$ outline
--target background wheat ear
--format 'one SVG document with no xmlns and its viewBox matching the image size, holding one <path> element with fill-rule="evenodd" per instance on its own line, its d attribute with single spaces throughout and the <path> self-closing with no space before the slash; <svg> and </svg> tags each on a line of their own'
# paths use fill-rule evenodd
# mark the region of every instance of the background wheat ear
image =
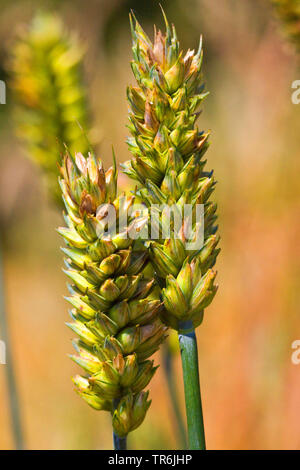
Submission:
<svg viewBox="0 0 300 470">
<path fill-rule="evenodd" d="M 208 147 L 209 133 L 199 131 L 196 123 L 199 113 L 199 108 L 208 93 L 204 92 L 201 76 L 201 68 L 203 55 L 201 38 L 198 51 L 188 50 L 186 54 L 181 52 L 174 25 L 170 26 L 164 14 L 166 33 L 155 29 L 154 42 L 150 40 L 132 13 L 131 22 L 133 59 L 131 66 L 138 86 L 128 86 L 129 118 L 129 128 L 131 136 L 128 140 L 129 149 L 134 157 L 124 165 L 124 172 L 140 183 L 139 196 L 150 209 L 153 204 L 170 205 L 182 215 L 185 204 L 192 207 L 193 218 L 192 227 L 196 235 L 198 229 L 203 228 L 204 243 L 195 249 L 187 249 L 185 220 L 177 234 L 173 221 L 170 238 L 164 239 L 161 231 L 159 240 L 151 241 L 149 248 L 150 258 L 162 288 L 161 293 L 165 309 L 162 313 L 162 318 L 165 324 L 178 331 L 182 358 L 190 449 L 205 449 L 205 441 L 198 371 L 197 345 L 194 330 L 202 322 L 204 309 L 211 303 L 218 288 L 214 282 L 216 273 L 213 269 L 219 250 L 218 245 L 216 205 L 210 198 L 215 186 L 215 182 L 212 172 L 206 170 L 204 156 Z M 204 221 L 196 220 L 197 208 L 200 204 L 204 210 Z"/>
<path fill-rule="evenodd" d="M 57 179 L 58 171 L 57 165 L 61 162 L 65 144 L 72 151 L 85 152 L 89 149 L 89 136 L 91 132 L 91 122 L 89 106 L 83 81 L 83 56 L 84 50 L 75 35 L 69 33 L 65 30 L 61 18 L 51 13 L 38 13 L 26 29 L 21 32 L 15 42 L 9 66 L 11 77 L 10 85 L 13 91 L 14 113 L 17 134 L 25 145 L 29 157 L 41 168 L 44 175 L 46 184 L 56 204 L 61 205 L 61 197 Z"/>
<path fill-rule="evenodd" d="M 73 380 L 77 392 L 90 406 L 98 410 L 105 410 L 112 413 L 115 448 L 122 449 L 126 448 L 126 436 L 141 424 L 149 407 L 148 392 L 144 391 L 156 370 L 153 361 L 148 359 L 159 347 L 165 336 L 166 328 L 159 319 L 162 303 L 150 295 L 154 282 L 145 278 L 142 272 L 147 261 L 147 251 L 135 249 L 135 242 L 128 235 L 134 221 L 129 219 L 127 226 L 115 231 L 108 231 L 104 236 L 98 231 L 106 228 L 107 223 L 105 218 L 108 210 L 113 210 L 118 218 L 123 208 L 130 208 L 134 201 L 134 196 L 117 196 L 117 173 L 115 164 L 105 173 L 100 160 L 91 154 L 86 157 L 77 152 L 74 159 L 69 153 L 65 156 L 61 170 L 62 177 L 60 183 L 66 211 L 65 219 L 67 226 L 57 229 L 66 242 L 65 255 L 65 273 L 71 281 L 69 288 L 71 294 L 66 298 L 72 307 L 70 314 L 73 321 L 67 325 L 80 337 L 73 343 L 77 354 L 70 357 L 85 370 L 86 376 L 75 376 Z"/>
<path fill-rule="evenodd" d="M 271 0 L 276 12 L 277 16 L 282 23 L 285 35 L 294 44 L 296 48 L 298 53 L 300 53 L 300 2 L 297 0 Z"/>
<path fill-rule="evenodd" d="M 10 87 L 13 93 L 13 110 L 16 132 L 27 151 L 28 157 L 34 161 L 40 168 L 51 199 L 57 207 L 62 208 L 62 202 L 58 179 L 58 166 L 61 162 L 65 143 L 73 150 L 87 151 L 89 147 L 88 139 L 91 132 L 91 121 L 88 101 L 83 82 L 83 48 L 79 46 L 76 36 L 65 31 L 62 21 L 58 16 L 51 13 L 38 13 L 34 17 L 28 27 L 22 30 L 14 44 L 7 67 L 10 77 Z M 16 449 L 20 449 L 25 447 L 20 415 L 18 390 L 15 378 L 14 365 L 10 342 L 9 326 L 7 322 L 4 295 L 4 281 L 0 273 L 0 283 L 1 291 L 0 320 L 2 335 L 5 340 L 8 365 L 6 369 L 10 403 L 10 412 Z M 2 267 L 1 246 L 0 247 L 0 272 Z"/>
</svg>

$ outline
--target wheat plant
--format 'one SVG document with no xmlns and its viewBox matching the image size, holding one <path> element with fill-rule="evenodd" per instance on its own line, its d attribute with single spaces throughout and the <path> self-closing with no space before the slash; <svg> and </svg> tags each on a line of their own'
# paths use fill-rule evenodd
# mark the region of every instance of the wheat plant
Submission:
<svg viewBox="0 0 300 470">
<path fill-rule="evenodd" d="M 127 140 L 133 158 L 124 165 L 124 172 L 140 183 L 136 195 L 117 195 L 117 172 L 115 163 L 106 173 L 101 161 L 94 156 L 77 120 L 89 135 L 88 106 L 82 80 L 82 51 L 75 39 L 65 33 L 61 20 L 51 15 L 39 14 L 34 19 L 31 26 L 18 40 L 11 65 L 13 86 L 15 95 L 17 128 L 33 160 L 43 169 L 50 192 L 56 203 L 64 205 L 66 226 L 58 229 L 65 241 L 65 272 L 71 281 L 67 299 L 71 306 L 71 322 L 67 325 L 79 336 L 74 342 L 76 353 L 70 357 L 84 369 L 84 375 L 76 375 L 73 380 L 77 392 L 93 409 L 111 412 L 115 449 L 126 449 L 126 436 L 141 424 L 150 405 L 146 389 L 156 369 L 151 356 L 165 339 L 167 327 L 178 331 L 182 359 L 189 441 L 190 449 L 205 449 L 205 438 L 198 369 L 198 359 L 195 328 L 201 324 L 204 310 L 211 302 L 216 292 L 214 265 L 219 251 L 216 221 L 216 204 L 210 200 L 215 184 L 212 172 L 205 169 L 204 155 L 208 147 L 209 134 L 198 130 L 196 123 L 201 103 L 206 98 L 201 79 L 202 41 L 197 52 L 189 51 L 184 55 L 180 50 L 174 26 L 170 27 L 165 16 L 166 34 L 156 30 L 153 44 L 132 14 L 131 19 L 134 59 L 131 65 L 138 85 L 127 88 L 131 137 Z M 132 217 L 124 227 L 120 223 L 122 210 L 132 208 L 136 197 L 150 208 L 155 204 L 173 206 L 181 214 L 185 204 L 191 204 L 193 217 L 200 203 L 204 208 L 204 245 L 191 251 L 186 246 L 186 220 L 177 234 L 173 223 L 170 236 L 162 235 L 163 218 L 158 222 L 160 239 L 140 243 L 128 236 L 137 223 Z M 112 207 L 117 216 L 117 230 L 107 233 L 107 215 Z M 165 363 L 170 387 L 175 387 L 170 362 Z M 172 396 L 179 425 L 180 416 L 175 389 Z M 202 223 L 196 221 L 191 225 L 196 234 Z M 160 297 L 153 288 L 157 280 Z M 58 165 L 61 177 L 57 185 Z M 185 433 L 180 426 L 183 442 Z"/>
<path fill-rule="evenodd" d="M 141 424 L 149 407 L 148 392 L 144 391 L 157 369 L 149 358 L 158 348 L 165 336 L 166 328 L 159 319 L 162 303 L 150 295 L 154 280 L 143 279 L 143 269 L 147 262 L 147 252 L 143 249 L 136 249 L 134 240 L 128 235 L 137 222 L 129 219 L 128 225 L 115 231 L 108 231 L 104 236 L 101 230 L 107 229 L 106 217 L 109 210 L 114 209 L 117 216 L 117 227 L 123 209 L 127 211 L 134 203 L 134 196 L 117 196 L 117 173 L 115 165 L 105 173 L 101 161 L 90 154 L 87 158 L 78 152 L 74 159 L 68 152 L 62 164 L 60 184 L 66 211 L 65 219 L 67 226 L 58 230 L 65 240 L 67 247 L 62 249 L 66 256 L 66 273 L 70 280 L 70 295 L 67 299 L 72 307 L 71 312 L 72 322 L 67 325 L 80 337 L 74 344 L 77 354 L 71 358 L 84 369 L 86 375 L 82 376 L 78 375 L 73 379 L 77 392 L 94 409 L 109 411 L 112 415 L 115 449 L 126 449 L 126 436 Z"/>
<path fill-rule="evenodd" d="M 185 54 L 181 51 L 174 26 L 170 26 L 165 16 L 166 30 L 165 34 L 155 28 L 153 44 L 132 13 L 131 24 L 133 44 L 133 54 L 132 69 L 138 86 L 129 86 L 127 92 L 129 107 L 129 128 L 131 135 L 127 142 L 133 158 L 124 164 L 124 172 L 140 183 L 138 195 L 149 208 L 155 205 L 173 207 L 181 215 L 185 204 L 191 204 L 193 216 L 198 204 L 204 205 L 204 243 L 201 248 L 194 250 L 186 250 L 186 219 L 176 235 L 174 228 L 174 222 L 169 236 L 164 239 L 160 230 L 158 240 L 151 241 L 149 245 L 150 258 L 161 287 L 161 294 L 165 309 L 160 316 L 166 325 L 178 331 L 182 361 L 185 392 L 189 445 L 191 449 L 205 449 L 205 439 L 198 370 L 197 346 L 195 332 L 195 328 L 201 324 L 204 310 L 211 302 L 215 295 L 217 288 L 214 282 L 216 273 L 213 269 L 219 250 L 216 220 L 216 203 L 210 200 L 215 184 L 212 172 L 206 170 L 204 156 L 208 147 L 209 133 L 199 131 L 196 123 L 199 113 L 199 107 L 208 94 L 204 92 L 201 76 L 202 54 L 202 39 L 197 52 L 190 50 Z M 201 228 L 201 222 L 194 220 L 192 227 L 195 233 Z M 160 222 L 164 225 L 164 215 Z"/>
<path fill-rule="evenodd" d="M 117 175 L 115 166 L 105 174 L 100 161 L 96 161 L 95 156 L 83 157 L 88 151 L 88 142 L 75 120 L 82 124 L 86 133 L 90 133 L 88 115 L 87 95 L 82 82 L 82 52 L 75 38 L 64 30 L 62 20 L 51 14 L 37 14 L 28 30 L 20 36 L 15 46 L 11 66 L 17 128 L 19 134 L 26 145 L 29 155 L 42 170 L 50 195 L 58 208 L 63 200 L 67 213 L 67 223 L 72 222 L 73 235 L 78 230 L 77 241 L 70 239 L 71 229 L 58 229 L 67 242 L 67 273 L 74 283 L 70 289 L 72 294 L 68 299 L 73 306 L 72 317 L 76 322 L 69 324 L 81 338 L 75 345 L 77 352 L 72 358 L 91 375 L 86 377 L 76 376 L 74 382 L 77 392 L 94 408 L 112 412 L 115 448 L 126 448 L 126 434 L 140 425 L 150 404 L 147 393 L 143 391 L 156 369 L 147 357 L 155 351 L 164 337 L 165 328 L 160 321 L 158 315 L 162 307 L 161 303 L 155 296 L 149 297 L 154 281 L 146 279 L 141 272 L 147 263 L 147 251 L 132 250 L 132 240 L 124 242 L 119 233 L 110 240 L 100 240 L 96 228 L 101 222 L 95 217 L 98 205 L 112 200 L 117 209 L 123 197 L 116 199 Z M 86 283 L 91 287 L 85 293 L 80 290 L 77 283 L 80 275 L 84 275 L 86 265 L 88 271 Z M 90 327 L 90 337 L 96 338 L 95 344 L 80 335 Z M 128 210 L 134 202 L 134 197 L 127 197 L 125 204 Z M 78 247 L 79 236 L 88 242 L 85 246 Z M 79 259 L 79 251 L 83 261 L 79 266 L 73 258 Z M 92 202 L 92 208 L 83 208 L 87 201 Z M 57 185 L 60 164 L 62 178 Z M 67 147 L 69 156 L 61 158 Z"/>
<path fill-rule="evenodd" d="M 58 172 L 58 164 L 61 160 L 65 143 L 72 152 L 88 152 L 89 145 L 85 133 L 89 133 L 90 120 L 89 115 L 89 108 L 83 83 L 83 50 L 74 34 L 69 34 L 65 29 L 62 21 L 59 17 L 49 13 L 38 13 L 33 19 L 30 25 L 19 34 L 14 46 L 11 60 L 9 65 L 11 76 L 11 87 L 13 91 L 14 105 L 14 114 L 17 134 L 25 145 L 29 157 L 41 168 L 50 193 L 56 203 L 61 205 L 61 199 L 57 176 Z"/>
</svg>

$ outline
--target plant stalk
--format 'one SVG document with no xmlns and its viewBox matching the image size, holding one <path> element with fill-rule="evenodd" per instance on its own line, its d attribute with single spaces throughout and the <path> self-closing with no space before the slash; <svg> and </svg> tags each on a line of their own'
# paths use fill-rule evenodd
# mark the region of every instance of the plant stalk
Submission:
<svg viewBox="0 0 300 470">
<path fill-rule="evenodd" d="M 4 286 L 3 265 L 1 239 L 0 241 L 0 328 L 1 340 L 3 340 L 5 344 L 5 354 L 6 364 L 4 365 L 5 369 L 9 401 L 10 411 L 15 447 L 18 450 L 22 450 L 24 447 L 23 435 L 22 430 L 20 414 L 18 392 L 15 377 L 14 366 L 12 354 L 10 338 L 6 315 L 4 291 Z"/>
<path fill-rule="evenodd" d="M 127 450 L 127 437 L 122 437 L 124 438 L 119 437 L 114 431 L 113 434 L 113 440 L 114 450 Z M 115 399 L 113 403 L 115 409 L 117 408 L 119 401 L 119 399 Z"/>
<path fill-rule="evenodd" d="M 180 408 L 178 396 L 177 391 L 177 384 L 175 379 L 174 362 L 173 356 L 169 349 L 168 343 L 167 342 L 163 344 L 162 355 L 163 366 L 166 378 L 169 394 L 170 399 L 172 406 L 179 439 L 182 449 L 186 449 L 187 445 L 185 427 L 184 422 Z"/>
<path fill-rule="evenodd" d="M 189 322 L 181 322 L 179 334 L 178 332 L 181 355 L 183 374 L 186 409 L 188 432 L 189 449 L 194 450 L 206 450 L 203 416 L 201 398 L 199 375 L 198 362 L 197 342 L 194 328 L 192 322 L 188 321 Z"/>
</svg>

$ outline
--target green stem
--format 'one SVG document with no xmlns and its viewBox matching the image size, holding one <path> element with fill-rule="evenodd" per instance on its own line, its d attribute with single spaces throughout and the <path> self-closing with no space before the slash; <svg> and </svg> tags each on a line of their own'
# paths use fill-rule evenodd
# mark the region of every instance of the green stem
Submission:
<svg viewBox="0 0 300 470">
<path fill-rule="evenodd" d="M 113 436 L 114 450 L 127 450 L 127 438 L 120 438 L 117 434 L 113 433 Z"/>
<path fill-rule="evenodd" d="M 114 431 L 113 434 L 113 440 L 114 450 L 127 450 L 127 437 L 122 437 L 124 438 L 119 437 Z M 119 399 L 115 399 L 113 403 L 115 409 L 117 408 L 119 401 Z"/>
<path fill-rule="evenodd" d="M 163 366 L 166 378 L 169 393 L 170 401 L 171 401 L 175 419 L 176 421 L 177 429 L 182 449 L 186 449 L 187 445 L 185 427 L 179 403 L 177 391 L 177 384 L 175 379 L 173 355 L 170 351 L 169 346 L 166 341 L 163 346 L 162 352 L 162 356 Z"/>
<path fill-rule="evenodd" d="M 183 373 L 186 410 L 188 431 L 189 449 L 200 450 L 206 450 L 202 408 L 198 364 L 197 342 L 195 333 L 192 322 L 183 322 L 180 326 L 179 339 L 182 363 Z"/>
<path fill-rule="evenodd" d="M 5 349 L 6 363 L 5 368 L 9 400 L 14 439 L 16 449 L 22 450 L 24 447 L 19 407 L 19 402 L 14 370 L 10 339 L 5 309 L 4 290 L 4 283 L 2 263 L 1 240 L 0 241 L 0 320 L 1 340 L 3 340 L 5 344 Z"/>
</svg>

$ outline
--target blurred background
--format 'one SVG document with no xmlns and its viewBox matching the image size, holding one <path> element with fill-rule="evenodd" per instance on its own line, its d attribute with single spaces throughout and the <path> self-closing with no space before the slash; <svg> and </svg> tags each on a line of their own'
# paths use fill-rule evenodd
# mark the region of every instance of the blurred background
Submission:
<svg viewBox="0 0 300 470">
<path fill-rule="evenodd" d="M 300 249 L 299 238 L 300 105 L 291 104 L 292 82 L 300 78 L 299 59 L 283 32 L 269 0 L 160 0 L 170 20 L 176 24 L 178 36 L 184 49 L 197 47 L 200 33 L 204 35 L 204 70 L 206 86 L 210 93 L 199 121 L 199 127 L 212 130 L 211 147 L 208 152 L 208 166 L 214 170 L 218 182 L 216 196 L 218 202 L 222 251 L 217 262 L 219 291 L 212 305 L 207 309 L 203 325 L 198 330 L 200 371 L 208 449 L 300 449 L 300 367 L 291 363 L 292 342 L 300 337 L 299 304 Z M 51 202 L 43 185 L 40 171 L 27 157 L 24 147 L 15 135 L 12 113 L 13 99 L 7 85 L 7 105 L 0 105 L 0 226 L 2 241 L 6 305 L 26 449 L 111 449 L 111 425 L 108 413 L 91 410 L 74 392 L 70 378 L 79 368 L 66 357 L 72 350 L 72 334 L 64 324 L 68 319 L 67 306 L 62 296 L 66 293 L 66 280 L 61 270 L 62 264 L 61 241 L 54 229 L 61 224 L 61 215 Z M 101 135 L 99 152 L 106 165 L 110 165 L 112 142 L 119 162 L 130 158 L 125 142 L 127 131 L 126 85 L 133 82 L 130 66 L 131 48 L 128 14 L 132 7 L 148 33 L 152 34 L 154 22 L 163 28 L 162 16 L 157 0 L 91 0 L 85 1 L 43 1 L 43 8 L 61 16 L 67 29 L 75 31 L 85 46 L 84 71 L 95 127 Z M 142 426 L 129 436 L 129 449 L 174 449 L 180 447 L 163 372 L 161 367 L 151 383 L 152 405 Z M 15 34 L 28 24 L 41 5 L 38 1 L 17 0 L 13 2 L 0 0 L 0 79 L 9 82 L 7 67 Z M 4 364 L 0 366 L 0 449 L 14 448 L 10 421 Z M 183 412 L 182 375 L 178 357 L 176 378 Z M 122 186 L 133 186 L 122 176 Z"/>
</svg>

